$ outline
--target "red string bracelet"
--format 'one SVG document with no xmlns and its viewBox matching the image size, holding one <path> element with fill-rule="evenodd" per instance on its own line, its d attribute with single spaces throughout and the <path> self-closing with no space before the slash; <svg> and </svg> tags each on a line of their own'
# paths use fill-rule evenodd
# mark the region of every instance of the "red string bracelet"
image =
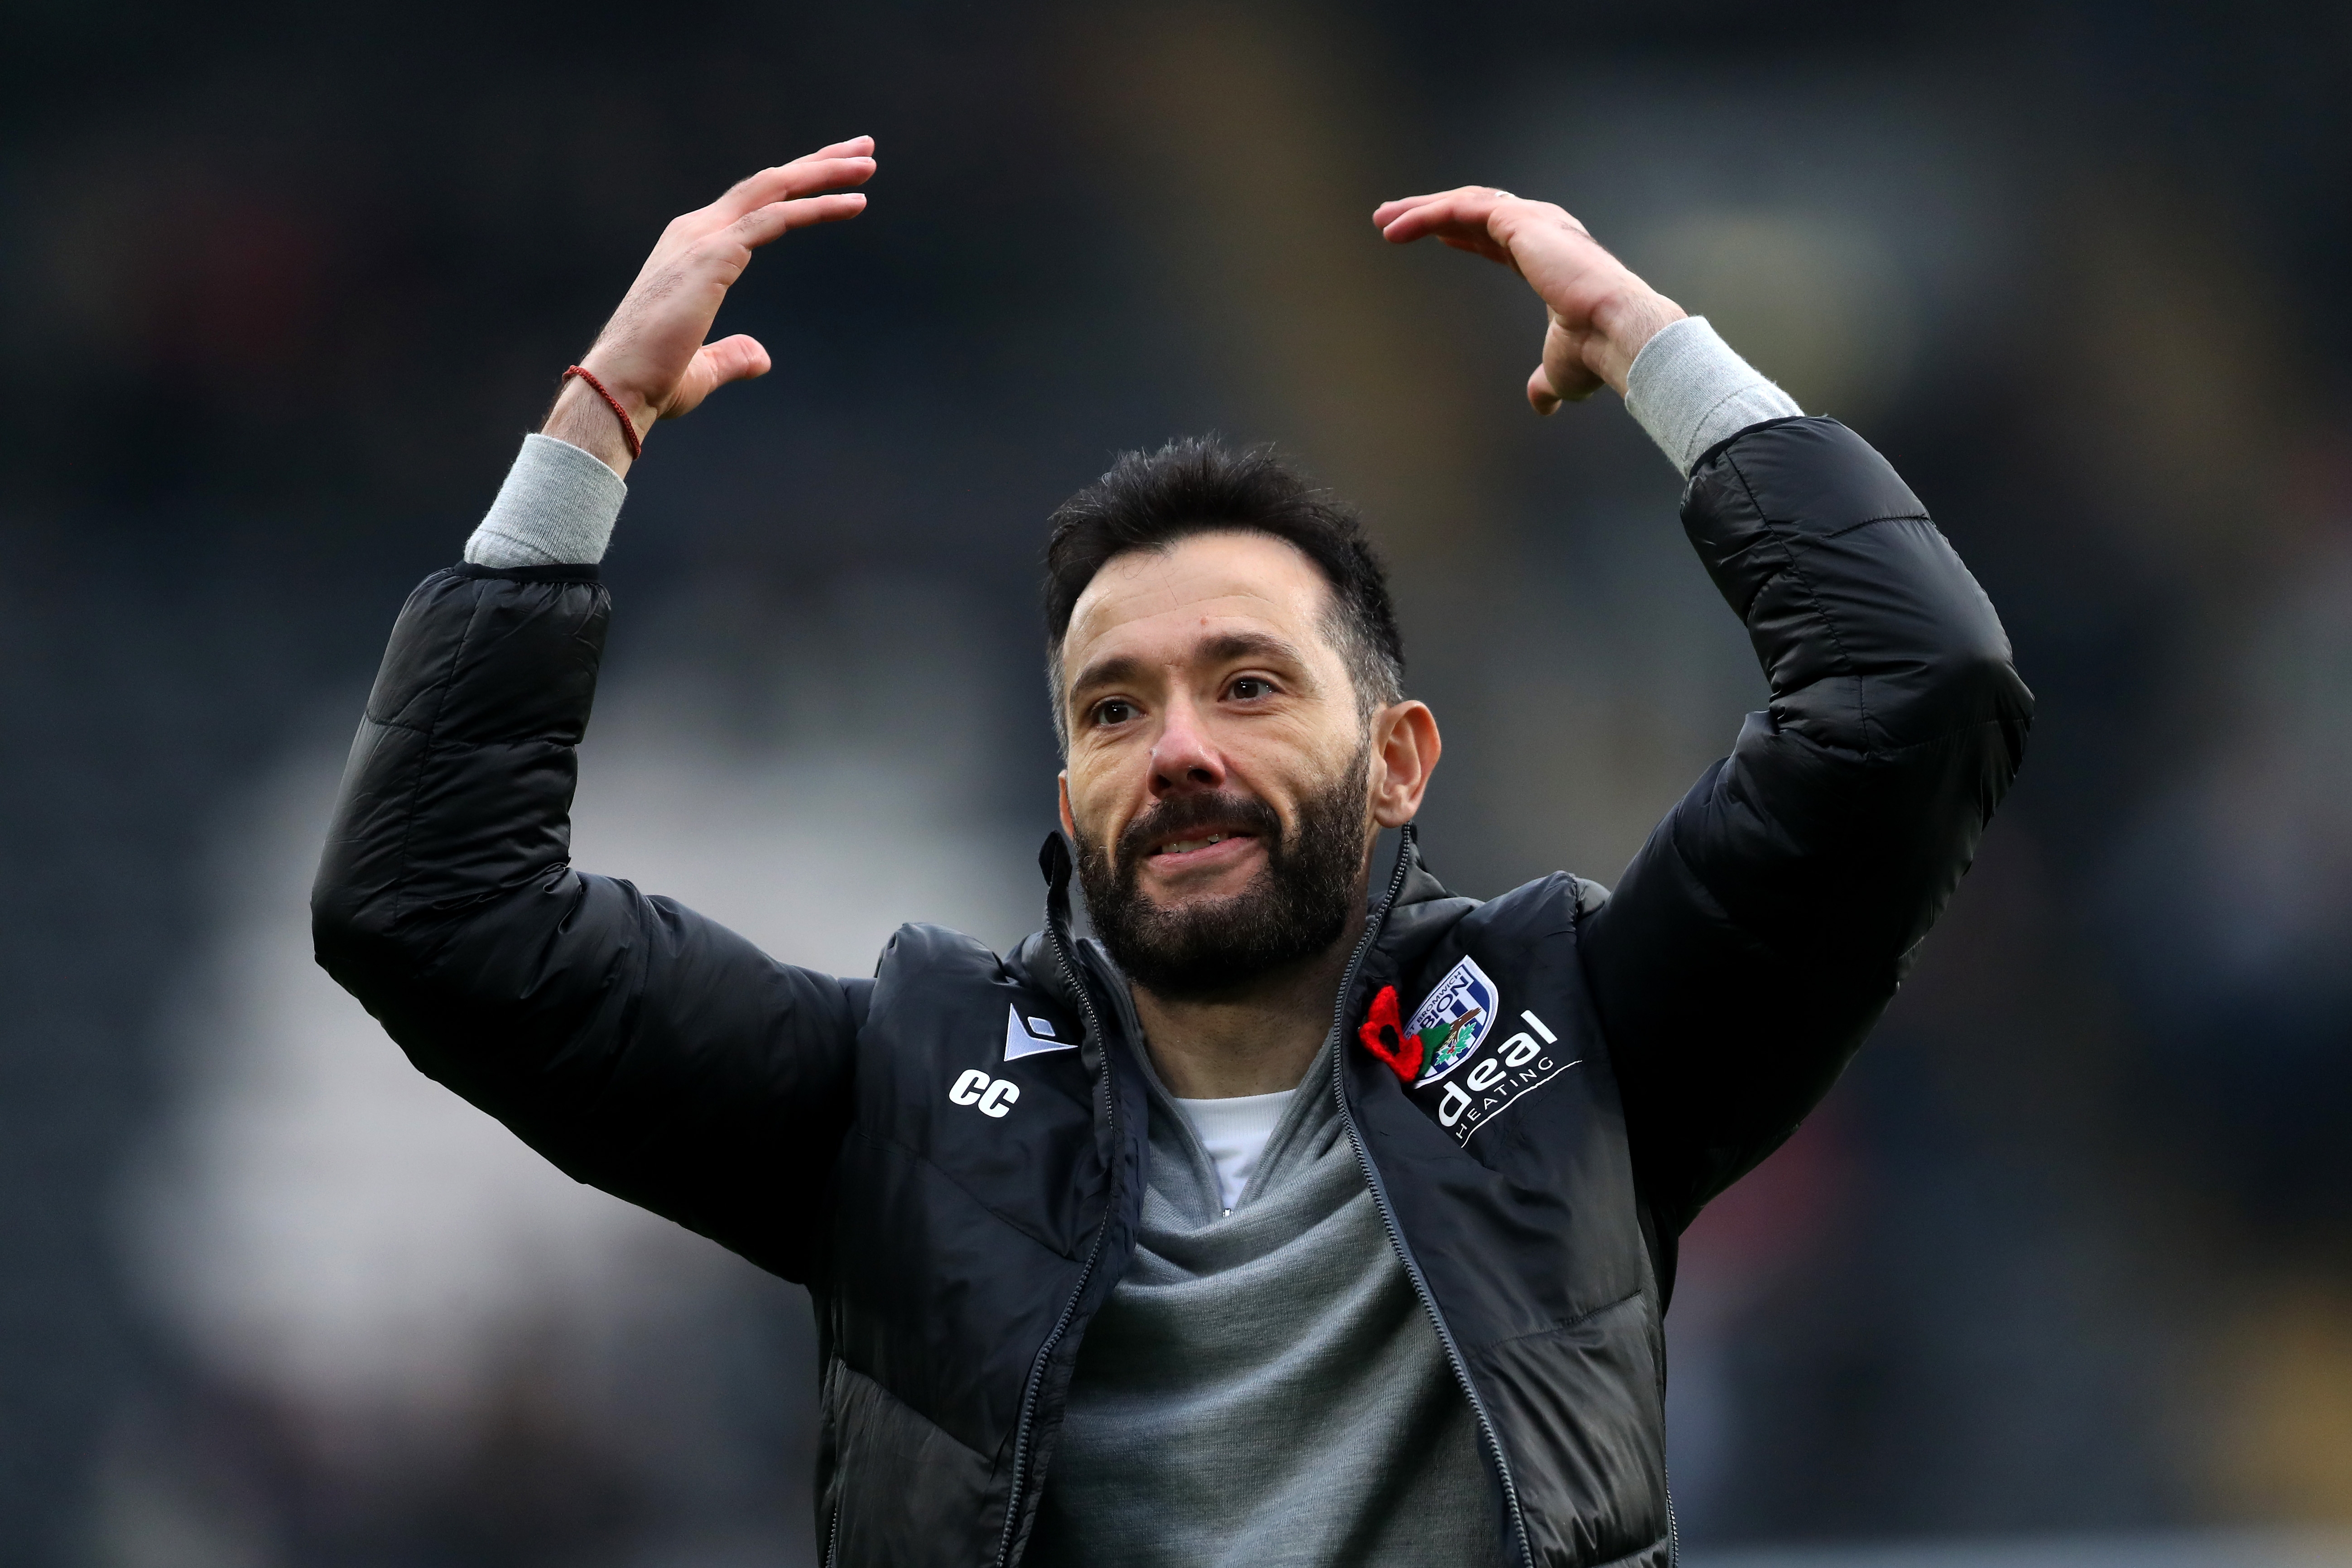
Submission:
<svg viewBox="0 0 2352 1568">
<path fill-rule="evenodd" d="M 633 462 L 640 458 L 642 450 L 641 441 L 631 417 L 623 405 L 594 374 L 579 364 L 568 366 L 560 381 L 578 376 L 593 388 L 611 408 L 620 421 L 628 451 Z"/>
</svg>

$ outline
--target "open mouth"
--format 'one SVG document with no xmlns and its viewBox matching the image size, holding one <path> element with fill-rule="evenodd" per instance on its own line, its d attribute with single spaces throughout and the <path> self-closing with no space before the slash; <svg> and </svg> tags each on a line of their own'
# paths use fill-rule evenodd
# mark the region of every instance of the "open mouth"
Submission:
<svg viewBox="0 0 2352 1568">
<path fill-rule="evenodd" d="M 1255 840 L 1255 834 L 1234 828 L 1196 833 L 1190 837 L 1165 840 L 1152 846 L 1150 856 L 1154 860 L 1165 862 L 1201 855 L 1219 846 Z"/>
<path fill-rule="evenodd" d="M 1146 868 L 1160 878 L 1191 872 L 1219 873 L 1229 865 L 1242 867 L 1279 851 L 1283 836 L 1280 822 L 1272 809 L 1260 801 L 1237 793 L 1223 793 L 1163 799 L 1128 826 L 1120 836 L 1119 864 L 1129 871 Z"/>
</svg>

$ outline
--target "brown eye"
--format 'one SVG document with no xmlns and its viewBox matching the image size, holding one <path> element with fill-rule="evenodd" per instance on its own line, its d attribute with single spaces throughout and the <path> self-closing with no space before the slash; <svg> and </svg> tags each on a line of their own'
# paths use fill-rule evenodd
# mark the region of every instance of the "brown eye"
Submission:
<svg viewBox="0 0 2352 1568">
<path fill-rule="evenodd" d="M 1240 700 L 1253 700 L 1271 694 L 1273 690 L 1271 683 L 1260 678 L 1245 677 L 1234 680 L 1229 693 Z"/>
<path fill-rule="evenodd" d="M 1097 706 L 1094 712 L 1094 721 L 1097 726 L 1113 726 L 1126 721 L 1134 716 L 1132 705 L 1122 700 L 1108 700 Z"/>
</svg>

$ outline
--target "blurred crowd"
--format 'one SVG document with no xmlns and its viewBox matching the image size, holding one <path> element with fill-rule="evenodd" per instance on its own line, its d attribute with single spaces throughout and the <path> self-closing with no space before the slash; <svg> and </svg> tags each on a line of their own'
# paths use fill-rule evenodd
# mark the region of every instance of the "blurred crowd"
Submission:
<svg viewBox="0 0 2352 1568">
<path fill-rule="evenodd" d="M 457 553 L 512 453 L 667 219 L 757 165 L 869 132 L 884 160 L 867 216 L 763 254 L 720 320 L 767 342 L 778 369 L 651 437 L 608 565 L 616 624 L 579 806 L 578 859 L 707 909 L 793 961 L 860 973 L 898 921 L 940 920 L 1007 943 L 1035 923 L 1034 842 L 1055 819 L 1034 579 L 1044 514 L 1121 449 L 1201 429 L 1276 442 L 1364 510 L 1394 570 L 1413 674 L 1449 742 L 1423 831 L 1434 869 L 1475 895 L 1560 867 L 1606 881 L 1763 696 L 1752 655 L 1675 525 L 1676 475 L 1607 395 L 1542 422 L 1520 400 L 1542 318 L 1515 279 L 1453 253 L 1384 248 L 1368 220 L 1379 199 L 1476 180 L 1556 200 L 1801 400 L 1877 443 L 1926 500 L 2003 614 L 2041 710 L 2022 779 L 1874 1044 L 1799 1138 L 1697 1222 L 1670 1321 L 1672 1464 L 1685 1535 L 1706 1544 L 2352 1521 L 2352 103 L 2339 87 L 2352 22 L 2334 6 L 1769 5 L 1066 5 L 356 9 L 233 3 L 202 11 L 120 4 L 15 13 L 0 68 L 0 361 L 14 372 L 0 437 L 0 834 L 10 879 L 0 970 L 0 1565 L 157 1568 L 734 1568 L 811 1561 L 812 1335 L 802 1292 L 560 1175 L 425 1079 L 309 961 L 305 893 L 342 752 L 402 595 Z"/>
</svg>

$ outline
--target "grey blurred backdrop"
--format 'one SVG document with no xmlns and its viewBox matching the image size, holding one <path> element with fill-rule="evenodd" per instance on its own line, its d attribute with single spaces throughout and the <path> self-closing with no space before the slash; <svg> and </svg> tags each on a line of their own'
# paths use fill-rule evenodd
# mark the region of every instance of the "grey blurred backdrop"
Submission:
<svg viewBox="0 0 2352 1568">
<path fill-rule="evenodd" d="M 1475 179 L 1556 199 L 1804 401 L 1860 428 L 1907 474 L 2003 610 L 2042 711 L 2023 779 L 1879 1037 L 1804 1132 L 1696 1227 L 1671 1322 L 1673 1466 L 1693 1555 L 1745 1542 L 2126 1533 L 2352 1519 L 2352 317 L 2347 12 L 2340 5 L 1783 4 L 1126 5 L 166 6 L 7 6 L 0 67 L 0 1563 L 126 1568 L 738 1568 L 809 1561 L 810 1332 L 799 1291 L 558 1175 L 421 1078 L 310 962 L 304 894 L 337 770 L 390 618 L 416 578 L 453 560 L 513 451 L 667 220 L 759 164 L 868 132 L 884 159 L 867 216 L 763 254 L 720 320 L 767 342 L 779 368 L 653 437 L 606 569 L 618 611 L 579 813 L 580 861 L 685 898 L 794 960 L 859 973 L 899 920 L 948 921 L 1001 943 L 1031 928 L 1053 788 L 1033 580 L 1044 514 L 1121 448 L 1202 429 L 1275 441 L 1365 509 L 1394 566 L 1414 671 L 1450 742 L 1423 827 L 1438 871 L 1479 895 L 1563 866 L 1606 881 L 1762 695 L 1750 653 L 1679 537 L 1675 476 L 1608 395 L 1541 422 L 1520 401 L 1542 315 L 1516 279 L 1453 253 L 1378 244 L 1377 200 Z"/>
</svg>

